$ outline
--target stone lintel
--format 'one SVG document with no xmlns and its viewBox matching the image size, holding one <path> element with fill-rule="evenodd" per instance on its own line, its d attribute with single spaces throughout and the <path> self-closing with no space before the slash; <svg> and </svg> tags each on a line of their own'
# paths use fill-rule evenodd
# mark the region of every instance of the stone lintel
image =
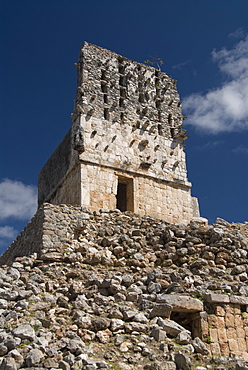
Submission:
<svg viewBox="0 0 248 370">
<path fill-rule="evenodd" d="M 207 302 L 212 303 L 230 303 L 230 298 L 229 296 L 225 294 L 221 294 L 209 293 L 210 294 L 206 294 L 205 297 L 204 297 Z"/>
<path fill-rule="evenodd" d="M 233 295 L 231 296 L 230 297 L 230 303 L 244 305 L 248 305 L 248 297 L 240 296 Z"/>
<path fill-rule="evenodd" d="M 203 303 L 199 299 L 193 298 L 189 296 L 185 296 L 177 294 L 170 295 L 166 294 L 163 294 L 163 295 L 157 298 L 157 302 L 161 303 L 165 303 L 170 305 L 173 307 L 171 311 L 178 312 L 198 312 L 203 311 L 204 307 L 203 308 Z"/>
</svg>

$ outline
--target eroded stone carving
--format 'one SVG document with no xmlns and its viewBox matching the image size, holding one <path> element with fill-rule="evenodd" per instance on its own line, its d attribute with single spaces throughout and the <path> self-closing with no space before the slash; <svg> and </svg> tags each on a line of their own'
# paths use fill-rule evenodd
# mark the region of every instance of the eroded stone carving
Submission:
<svg viewBox="0 0 248 370">
<path fill-rule="evenodd" d="M 53 165 L 57 163 L 58 168 L 62 167 L 61 156 L 54 154 L 39 175 L 39 204 L 47 201 L 57 204 L 63 203 L 86 206 L 93 210 L 101 208 L 117 209 L 118 199 L 123 198 L 122 209 L 162 218 L 172 222 L 189 222 L 194 216 L 199 217 L 197 201 L 192 201 L 191 192 L 191 184 L 187 178 L 184 143 L 187 136 L 182 124 L 183 119 L 180 98 L 176 88 L 176 81 L 166 74 L 152 67 L 130 60 L 110 51 L 85 42 L 82 47 L 77 65 L 78 74 L 77 91 L 72 119 L 71 140 L 71 150 L 66 147 L 70 159 L 62 177 L 59 172 L 57 181 L 54 175 Z M 126 183 L 125 177 L 132 179 L 132 186 L 117 185 Z M 50 185 L 48 169 L 53 180 Z M 73 155 L 70 151 L 77 150 Z"/>
</svg>

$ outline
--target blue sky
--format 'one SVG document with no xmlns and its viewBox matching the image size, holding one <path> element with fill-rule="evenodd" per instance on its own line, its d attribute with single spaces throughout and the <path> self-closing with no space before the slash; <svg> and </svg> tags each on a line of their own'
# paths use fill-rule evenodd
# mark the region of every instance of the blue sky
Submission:
<svg viewBox="0 0 248 370">
<path fill-rule="evenodd" d="M 141 62 L 152 57 L 160 57 L 164 62 L 162 70 L 178 81 L 178 88 L 183 104 L 183 112 L 189 118 L 183 122 L 190 136 L 186 143 L 188 178 L 193 184 L 192 194 L 198 197 L 202 215 L 212 223 L 219 216 L 230 222 L 248 222 L 248 29 L 248 0 L 210 0 L 206 1 L 192 0 L 169 1 L 165 0 L 128 0 L 124 1 L 102 0 L 0 0 L 1 47 L 0 68 L 1 133 L 0 138 L 0 251 L 4 250 L 32 217 L 36 208 L 36 190 L 38 173 L 71 126 L 71 115 L 76 88 L 76 68 L 73 64 L 77 61 L 81 44 L 85 41 L 107 48 L 133 60 Z"/>
</svg>

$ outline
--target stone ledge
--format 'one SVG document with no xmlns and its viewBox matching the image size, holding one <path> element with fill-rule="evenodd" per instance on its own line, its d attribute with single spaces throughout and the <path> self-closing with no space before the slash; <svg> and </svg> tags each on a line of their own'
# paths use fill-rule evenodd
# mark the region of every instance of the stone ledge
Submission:
<svg viewBox="0 0 248 370">
<path fill-rule="evenodd" d="M 248 305 L 248 297 L 240 296 L 236 296 L 232 295 L 234 296 L 230 296 L 230 303 L 236 304 L 247 305 Z"/>
<path fill-rule="evenodd" d="M 220 294 L 211 293 L 204 295 L 205 300 L 210 303 L 230 303 L 235 304 L 248 305 L 248 297 L 233 295 L 227 296 L 229 295 L 224 294 Z"/>
<path fill-rule="evenodd" d="M 221 294 L 209 293 L 204 296 L 205 300 L 210 303 L 230 303 L 230 298 L 229 296 L 225 294 Z"/>
<path fill-rule="evenodd" d="M 186 296 L 175 294 L 172 295 L 164 294 L 157 298 L 157 302 L 160 303 L 164 303 L 168 304 L 172 306 L 172 311 L 181 312 L 199 312 L 204 310 L 203 304 L 200 300 L 193 298 L 189 296 Z"/>
</svg>

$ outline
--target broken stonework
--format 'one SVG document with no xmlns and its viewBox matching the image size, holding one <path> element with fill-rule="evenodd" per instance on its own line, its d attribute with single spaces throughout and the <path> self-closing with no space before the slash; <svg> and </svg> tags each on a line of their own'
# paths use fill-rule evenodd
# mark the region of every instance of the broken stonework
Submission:
<svg viewBox="0 0 248 370">
<path fill-rule="evenodd" d="M 37 368 L 61 368 L 67 370 L 96 368 L 115 368 L 120 363 L 131 370 L 157 368 L 174 369 L 179 366 L 206 364 L 214 369 L 223 368 L 233 370 L 238 359 L 247 360 L 248 294 L 243 274 L 231 275 L 234 265 L 247 266 L 247 229 L 245 225 L 234 224 L 222 227 L 221 232 L 216 233 L 216 226 L 203 224 L 191 225 L 173 224 L 147 216 L 126 212 L 104 210 L 96 212 L 72 206 L 44 204 L 17 239 L 1 258 L 0 279 L 0 369 L 8 367 L 24 369 L 30 366 Z M 181 253 L 182 248 L 187 248 L 187 254 Z M 221 249 L 222 256 L 220 265 L 219 254 Z M 174 358 L 180 349 L 181 355 Z M 40 232 L 35 231 L 40 224 Z"/>
</svg>

